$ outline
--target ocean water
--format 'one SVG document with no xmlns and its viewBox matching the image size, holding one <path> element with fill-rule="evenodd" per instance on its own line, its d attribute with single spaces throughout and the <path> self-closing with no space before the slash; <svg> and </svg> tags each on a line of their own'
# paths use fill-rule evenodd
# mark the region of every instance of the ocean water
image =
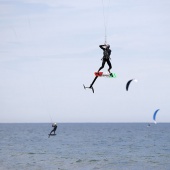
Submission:
<svg viewBox="0 0 170 170">
<path fill-rule="evenodd" d="M 62 123 L 58 124 L 57 135 L 48 138 L 48 134 L 51 130 L 51 124 L 40 124 L 0 124 L 0 170 L 55 170 L 130 170 L 170 170 L 170 124 L 166 123 L 151 124 L 148 128 L 146 123 L 71 123 Z"/>
</svg>

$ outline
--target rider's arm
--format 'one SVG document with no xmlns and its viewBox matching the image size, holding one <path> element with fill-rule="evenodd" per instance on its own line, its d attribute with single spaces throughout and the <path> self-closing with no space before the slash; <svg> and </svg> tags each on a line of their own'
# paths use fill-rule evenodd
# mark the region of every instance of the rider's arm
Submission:
<svg viewBox="0 0 170 170">
<path fill-rule="evenodd" d="M 104 50 L 106 47 L 106 45 L 99 45 L 100 48 Z"/>
</svg>

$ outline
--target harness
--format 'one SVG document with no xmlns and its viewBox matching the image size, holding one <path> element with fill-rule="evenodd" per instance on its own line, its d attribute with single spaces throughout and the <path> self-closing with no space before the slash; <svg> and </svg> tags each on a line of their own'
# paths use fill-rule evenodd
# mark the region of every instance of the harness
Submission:
<svg viewBox="0 0 170 170">
<path fill-rule="evenodd" d="M 110 50 L 108 49 L 104 49 L 103 52 L 103 58 L 106 59 L 110 59 Z"/>
</svg>

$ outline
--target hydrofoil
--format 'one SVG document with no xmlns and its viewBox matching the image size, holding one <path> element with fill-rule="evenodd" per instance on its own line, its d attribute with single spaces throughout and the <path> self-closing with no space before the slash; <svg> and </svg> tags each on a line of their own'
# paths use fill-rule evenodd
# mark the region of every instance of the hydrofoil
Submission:
<svg viewBox="0 0 170 170">
<path fill-rule="evenodd" d="M 51 136 L 55 136 L 57 134 L 48 134 L 48 138 Z"/>
<path fill-rule="evenodd" d="M 84 89 L 88 88 L 92 89 L 93 94 L 94 92 L 94 90 L 93 85 L 99 76 L 100 77 L 105 77 L 112 78 L 116 78 L 116 74 L 114 73 L 108 73 L 98 72 L 93 73 L 95 74 L 95 78 L 94 79 L 89 87 L 86 87 L 83 83 Z"/>
</svg>

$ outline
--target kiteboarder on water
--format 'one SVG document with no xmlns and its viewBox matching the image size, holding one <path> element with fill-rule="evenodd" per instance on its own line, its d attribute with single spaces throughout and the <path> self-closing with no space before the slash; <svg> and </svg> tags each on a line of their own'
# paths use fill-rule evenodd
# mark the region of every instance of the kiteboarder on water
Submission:
<svg viewBox="0 0 170 170">
<path fill-rule="evenodd" d="M 109 67 L 108 71 L 111 75 L 112 73 L 109 71 L 113 68 L 112 67 L 110 60 L 111 58 L 110 57 L 111 53 L 110 46 L 108 43 L 107 45 L 105 44 L 103 45 L 99 45 L 99 46 L 103 51 L 103 58 L 100 60 L 104 60 L 102 61 L 102 65 L 99 69 L 98 72 L 102 69 L 104 68 L 106 61 Z"/>
<path fill-rule="evenodd" d="M 49 138 L 52 133 L 53 131 L 54 133 L 52 134 L 55 134 L 55 132 L 57 129 L 57 125 L 58 124 L 54 123 L 52 125 L 53 128 L 49 135 Z"/>
</svg>

